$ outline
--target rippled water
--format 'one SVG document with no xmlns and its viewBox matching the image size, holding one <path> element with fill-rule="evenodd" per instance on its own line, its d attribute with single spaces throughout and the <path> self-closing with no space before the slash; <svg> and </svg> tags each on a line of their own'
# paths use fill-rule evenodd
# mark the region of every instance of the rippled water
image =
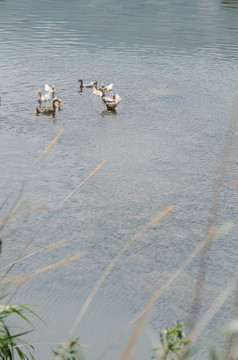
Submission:
<svg viewBox="0 0 238 360">
<path fill-rule="evenodd" d="M 88 251 L 86 256 L 59 269 L 42 274 L 36 281 L 20 286 L 14 301 L 40 305 L 39 313 L 47 325 L 38 322 L 30 340 L 39 343 L 52 343 L 64 340 L 75 318 L 94 285 L 110 261 L 130 238 L 147 224 L 150 218 L 171 204 L 175 207 L 172 213 L 138 239 L 115 267 L 94 299 L 76 333 L 87 347 L 84 351 L 87 359 L 96 359 L 136 314 L 141 310 L 155 290 L 174 273 L 205 235 L 213 188 L 222 154 L 225 135 L 232 112 L 237 85 L 238 35 L 238 1 L 122 1 L 91 0 L 85 3 L 74 0 L 51 2 L 0 0 L 0 121 L 1 140 L 0 147 L 0 196 L 1 202 L 61 129 L 64 133 L 50 154 L 28 176 L 21 196 L 31 196 L 22 215 L 3 229 L 2 265 L 12 261 L 48 215 L 43 211 L 29 214 L 25 211 L 45 204 L 53 209 L 105 159 L 107 163 L 96 175 L 88 180 L 55 214 L 28 248 L 27 253 L 64 238 L 71 238 L 69 243 L 53 251 L 41 253 L 17 265 L 14 271 L 18 274 L 51 264 L 82 251 Z M 182 275 L 156 303 L 151 322 L 141 341 L 138 359 L 149 358 L 159 328 L 178 320 L 186 321 L 191 304 L 199 261 L 196 257 Z M 237 230 L 235 226 L 231 231 L 212 244 L 203 308 L 207 309 L 218 293 L 237 272 Z M 237 142 L 235 137 L 222 194 L 217 224 L 237 223 Z M 86 88 L 81 93 L 76 82 L 80 78 L 107 84 L 113 82 L 115 90 L 122 98 L 115 113 L 105 112 L 105 105 Z M 56 95 L 65 103 L 55 116 L 35 116 L 36 92 L 46 84 L 57 86 Z M 227 318 L 231 304 L 231 300 L 221 309 L 212 322 L 208 331 L 220 326 Z M 128 338 L 128 334 L 104 358 L 118 358 Z M 35 347 L 38 358 L 48 358 L 52 346 L 40 345 Z M 1 210 L 2 217 L 12 203 L 10 199 Z"/>
</svg>

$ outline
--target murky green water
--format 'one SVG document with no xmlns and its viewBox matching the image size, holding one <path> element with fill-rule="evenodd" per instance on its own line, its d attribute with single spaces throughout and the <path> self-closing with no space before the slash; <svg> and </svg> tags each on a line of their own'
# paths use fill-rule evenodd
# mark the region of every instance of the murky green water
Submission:
<svg viewBox="0 0 238 360">
<path fill-rule="evenodd" d="M 0 118 L 0 198 L 2 202 L 13 187 L 62 128 L 64 133 L 49 156 L 38 165 L 28 177 L 21 196 L 31 196 L 24 211 L 44 204 L 53 209 L 105 159 L 105 166 L 82 186 L 47 223 L 28 248 L 26 254 L 64 238 L 71 238 L 71 242 L 53 251 L 40 253 L 18 264 L 13 271 L 18 274 L 51 264 L 82 251 L 87 251 L 87 255 L 65 267 L 42 274 L 34 281 L 21 286 L 15 296 L 15 301 L 40 305 L 39 313 L 47 324 L 38 323 L 31 340 L 38 343 L 52 343 L 64 340 L 74 320 L 94 285 L 111 260 L 129 239 L 160 211 L 173 203 L 174 211 L 157 226 L 150 229 L 137 240 L 112 271 L 90 306 L 75 335 L 79 335 L 81 342 L 89 346 L 85 350 L 86 359 L 96 359 L 127 324 L 143 307 L 151 295 L 184 262 L 195 247 L 204 237 L 212 194 L 237 87 L 238 71 L 238 1 L 120 1 L 92 0 L 85 3 L 77 1 L 30 1 L 0 0 L 0 93 L 1 97 Z M 142 338 L 138 359 L 150 358 L 156 331 L 176 320 L 186 321 L 191 304 L 199 261 L 196 257 L 176 283 L 158 300 L 149 326 Z M 203 309 L 207 309 L 218 293 L 237 272 L 237 230 L 235 226 L 229 233 L 212 244 Z M 32 214 L 24 213 L 5 228 L 2 235 L 3 243 L 2 266 L 12 261 L 48 215 L 42 210 Z M 221 199 L 217 223 L 237 222 L 237 141 L 235 137 Z M 105 105 L 87 89 L 80 93 L 76 81 L 80 78 L 107 84 L 113 82 L 115 91 L 123 98 L 114 114 L 105 112 Z M 37 92 L 46 83 L 57 86 L 56 95 L 65 103 L 55 116 L 36 116 Z M 231 304 L 231 299 L 215 317 L 208 331 L 216 328 L 226 321 Z M 128 334 L 104 358 L 119 358 Z M 37 345 L 36 350 L 38 358 L 50 358 L 50 345 Z M 10 200 L 1 210 L 2 217 L 11 205 Z"/>
</svg>

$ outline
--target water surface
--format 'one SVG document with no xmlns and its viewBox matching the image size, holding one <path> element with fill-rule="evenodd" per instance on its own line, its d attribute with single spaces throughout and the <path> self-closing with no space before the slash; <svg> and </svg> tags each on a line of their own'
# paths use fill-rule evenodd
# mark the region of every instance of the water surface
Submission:
<svg viewBox="0 0 238 360">
<path fill-rule="evenodd" d="M 151 218 L 171 204 L 175 207 L 171 214 L 137 240 L 112 271 L 93 301 L 77 331 L 81 342 L 88 345 L 84 352 L 87 359 L 96 359 L 135 315 L 141 310 L 155 290 L 183 263 L 205 235 L 212 194 L 237 87 L 238 33 L 238 1 L 232 1 L 120 1 L 92 0 L 84 4 L 76 0 L 51 2 L 44 0 L 40 2 L 0 0 L 0 92 L 2 103 L 0 110 L 1 141 L 0 146 L 0 196 L 1 202 L 61 129 L 65 131 L 51 153 L 27 177 L 21 197 L 30 196 L 22 215 L 4 228 L 2 262 L 3 266 L 13 260 L 48 214 L 40 210 L 30 215 L 25 211 L 45 204 L 52 210 L 105 159 L 107 164 L 73 195 L 47 223 L 28 248 L 26 254 L 64 238 L 72 239 L 67 245 L 50 252 L 41 253 L 18 264 L 13 271 L 18 274 L 51 264 L 82 251 L 88 251 L 86 256 L 66 266 L 42 275 L 33 282 L 22 285 L 15 296 L 15 301 L 40 305 L 39 314 L 47 324 L 36 323 L 36 330 L 30 340 L 39 343 L 51 343 L 63 341 L 89 293 L 111 260 L 130 238 L 147 224 Z M 150 358 L 159 328 L 179 320 L 186 321 L 190 308 L 200 258 L 196 258 L 179 279 L 157 302 L 150 322 L 141 340 L 138 359 Z M 231 231 L 212 244 L 203 303 L 203 311 L 208 308 L 217 295 L 237 272 L 237 230 L 235 226 Z M 237 141 L 235 136 L 220 203 L 217 225 L 237 221 Z M 79 93 L 78 78 L 108 84 L 114 82 L 114 90 L 123 98 L 115 113 L 108 113 L 100 99 L 93 96 L 90 89 Z M 46 83 L 57 86 L 56 95 L 65 103 L 55 116 L 36 116 L 37 92 Z M 216 316 L 207 331 L 214 330 L 226 321 L 231 305 L 231 298 Z M 128 337 L 127 335 L 104 358 L 119 358 Z M 51 345 L 38 345 L 35 352 L 38 358 L 49 358 Z M 12 204 L 10 199 L 1 210 L 2 217 Z"/>
</svg>

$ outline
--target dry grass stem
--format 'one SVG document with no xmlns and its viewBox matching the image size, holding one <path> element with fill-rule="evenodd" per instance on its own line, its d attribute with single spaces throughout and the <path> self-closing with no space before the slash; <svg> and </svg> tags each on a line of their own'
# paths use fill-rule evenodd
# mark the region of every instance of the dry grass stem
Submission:
<svg viewBox="0 0 238 360">
<path fill-rule="evenodd" d="M 203 253 L 200 265 L 196 290 L 195 292 L 190 321 L 190 325 L 191 327 L 196 318 L 205 279 L 206 269 L 209 257 L 211 242 L 214 235 L 214 231 L 218 208 L 227 165 L 230 154 L 232 144 L 235 134 L 238 104 L 238 96 L 235 97 L 234 110 L 228 129 L 225 141 L 225 145 L 221 162 L 218 171 L 218 175 L 216 183 L 214 187 L 213 197 L 211 207 L 209 218 L 207 235 L 204 241 L 197 245 L 197 246 L 187 259 L 185 263 L 174 273 L 162 287 L 155 292 L 139 315 L 139 319 L 140 319 L 131 336 L 121 358 L 123 360 L 127 360 L 132 358 L 132 353 L 136 342 L 146 323 L 145 319 L 148 318 L 149 314 L 158 298 L 162 295 L 184 270 L 197 254 L 207 245 L 209 245 Z M 232 291 L 230 288 L 226 291 Z M 219 297 L 220 302 L 222 301 Z"/>
<path fill-rule="evenodd" d="M 214 233 L 214 228 L 208 235 L 205 240 L 198 244 L 192 253 L 188 257 L 184 264 L 178 268 L 178 270 L 167 280 L 165 284 L 156 291 L 149 300 L 145 306 L 137 316 L 132 319 L 113 342 L 113 346 L 117 343 L 126 331 L 134 324 L 138 321 L 138 323 L 131 336 L 128 342 L 128 347 L 132 338 L 134 346 L 136 340 L 140 334 L 146 322 L 143 320 L 148 317 L 156 302 L 159 298 L 181 274 L 185 269 L 197 255 L 201 250 L 212 238 Z M 112 345 L 108 348 L 111 349 Z M 131 353 L 127 355 L 131 356 Z M 126 357 L 123 358 L 126 359 Z M 136 333 L 136 338 L 135 336 Z"/>
<path fill-rule="evenodd" d="M 89 174 L 89 177 L 93 176 L 103 167 L 106 162 L 105 159 L 96 169 Z"/>
<path fill-rule="evenodd" d="M 238 340 L 237 336 L 234 342 L 233 342 L 229 356 L 229 357 L 226 358 L 229 360 L 237 360 L 238 348 Z"/>
<path fill-rule="evenodd" d="M 44 272 L 56 269 L 57 268 L 67 265 L 68 263 L 76 260 L 81 257 L 85 256 L 87 252 L 81 252 L 77 254 L 68 258 L 62 260 L 56 263 L 49 265 L 33 271 L 29 273 L 25 273 L 17 276 L 13 276 L 5 282 L 8 283 L 15 283 L 15 284 L 19 283 L 23 283 L 30 280 L 35 277 L 43 273 Z"/>
<path fill-rule="evenodd" d="M 50 210 L 50 208 L 46 205 L 42 205 L 34 208 L 31 208 L 25 211 L 24 211 L 20 214 L 16 214 L 14 218 L 14 220 L 15 220 L 21 217 L 28 217 L 32 214 L 39 211 L 49 212 Z"/>
<path fill-rule="evenodd" d="M 34 343 L 36 342 L 31 342 L 31 344 L 33 347 L 38 346 L 46 345 L 55 346 L 67 346 L 67 344 L 66 343 L 52 342 L 40 342 Z M 29 345 L 28 344 L 24 344 L 20 344 L 16 346 L 13 347 L 16 348 L 26 347 Z M 90 347 L 86 344 L 79 343 L 80 348 L 87 348 Z"/>
<path fill-rule="evenodd" d="M 136 327 L 133 331 L 125 348 L 121 357 L 121 360 L 127 360 L 132 359 L 135 353 L 135 346 L 136 342 L 140 335 L 143 329 L 146 325 L 148 320 L 149 314 L 149 313 L 151 309 L 148 306 L 147 312 L 146 310 L 140 318 L 138 323 Z"/>
<path fill-rule="evenodd" d="M 14 264 L 18 263 L 24 260 L 41 252 L 55 249 L 61 246 L 67 242 L 72 240 L 68 238 L 66 238 L 61 240 L 60 240 L 52 244 L 48 245 L 33 252 L 23 257 L 22 257 L 17 261 L 15 261 L 11 263 L 0 269 L 0 271 L 2 271 L 10 267 Z"/>
<path fill-rule="evenodd" d="M 68 194 L 58 206 L 56 209 L 57 210 L 74 194 L 88 179 L 94 175 L 103 167 L 106 162 L 105 160 L 92 172 L 78 185 Z"/>
<path fill-rule="evenodd" d="M 224 146 L 222 153 L 221 160 L 218 168 L 217 175 L 217 179 L 214 185 L 213 193 L 212 197 L 210 210 L 208 218 L 207 232 L 208 234 L 213 230 L 215 226 L 218 213 L 218 209 L 220 202 L 221 194 L 226 173 L 229 159 L 231 152 L 232 146 L 236 133 L 238 109 L 238 89 L 234 100 L 233 109 L 232 115 L 225 135 Z M 207 247 L 204 250 L 201 257 L 199 269 L 198 271 L 197 282 L 195 289 L 188 325 L 189 329 L 192 329 L 196 320 L 199 310 L 201 302 L 201 299 L 205 282 L 207 270 L 211 249 L 211 242 L 209 242 Z"/>
<path fill-rule="evenodd" d="M 23 184 L 26 178 L 29 174 L 34 168 L 34 167 L 38 165 L 41 160 L 47 156 L 52 149 L 55 144 L 63 133 L 63 129 L 62 129 L 53 140 L 47 147 L 40 156 L 33 164 L 25 173 L 23 176 L 15 186 L 6 198 L 2 203 L 0 207 L 0 210 L 8 200 L 12 194 L 13 194 L 17 187 Z"/>
<path fill-rule="evenodd" d="M 162 218 L 167 216 L 167 215 L 175 208 L 171 205 L 169 206 L 161 212 L 157 214 L 158 215 L 154 218 L 152 218 L 148 226 L 152 226 L 157 224 Z"/>
<path fill-rule="evenodd" d="M 188 339 L 191 342 L 197 339 L 204 329 L 209 323 L 215 315 L 231 294 L 235 289 L 236 287 L 236 281 L 232 280 L 225 289 L 222 290 L 210 307 L 204 314 L 202 318 L 193 329 L 189 334 Z"/>
<path fill-rule="evenodd" d="M 223 348 L 225 350 L 223 351 L 225 359 L 230 359 L 229 353 L 231 352 L 232 346 L 233 335 L 232 332 L 227 332 L 226 336 L 225 337 Z M 234 297 L 234 301 L 231 312 L 230 313 L 230 322 L 231 322 L 237 317 L 238 305 L 238 279 L 236 279 L 236 289 Z"/>
<path fill-rule="evenodd" d="M 118 253 L 113 259 L 108 266 L 100 278 L 97 282 L 95 286 L 86 300 L 72 326 L 67 336 L 66 340 L 66 344 L 68 344 L 74 333 L 79 325 L 79 324 L 93 299 L 107 277 L 119 260 L 122 256 L 128 249 L 133 243 L 134 241 L 144 234 L 147 229 L 158 222 L 160 219 L 168 215 L 170 211 L 172 211 L 174 206 L 170 206 L 161 212 L 153 219 L 147 224 L 145 225 L 143 229 L 137 232 L 126 244 Z M 60 360 L 60 353 L 59 356 L 57 356 L 56 360 Z M 63 348 L 62 351 L 64 350 Z"/>
<path fill-rule="evenodd" d="M 31 170 L 45 158 L 52 150 L 54 146 L 61 136 L 64 130 L 62 128 L 60 131 L 53 140 L 45 149 L 41 155 L 38 159 L 33 165 L 31 169 Z"/>
<path fill-rule="evenodd" d="M 21 206 L 27 202 L 29 198 L 27 198 L 29 197 L 25 198 L 18 202 L 11 210 L 6 213 L 4 217 L 0 220 L 0 231 L 2 230 L 4 226 L 14 215 L 20 208 Z"/>
<path fill-rule="evenodd" d="M 18 255 L 16 259 L 5 273 L 0 280 L 0 283 L 3 279 L 15 265 L 21 258 L 26 250 L 35 238 L 40 232 L 44 227 L 46 224 L 53 216 L 63 205 L 85 182 L 89 179 L 96 170 L 99 171 L 105 163 L 105 161 L 104 161 L 90 174 L 78 185 L 74 188 L 74 190 L 69 193 L 49 215 L 42 223 L 39 227 L 34 233 L 33 235 L 25 245 L 24 247 Z"/>
<path fill-rule="evenodd" d="M 46 205 L 42 205 L 40 206 L 39 206 L 32 208 L 31 209 L 27 211 L 26 215 L 29 215 L 36 212 L 41 211 L 48 212 L 50 211 L 50 207 Z"/>
</svg>

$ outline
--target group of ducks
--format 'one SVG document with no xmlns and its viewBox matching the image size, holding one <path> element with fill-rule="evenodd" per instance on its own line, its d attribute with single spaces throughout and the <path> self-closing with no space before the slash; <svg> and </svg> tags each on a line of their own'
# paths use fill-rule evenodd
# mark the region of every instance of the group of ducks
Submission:
<svg viewBox="0 0 238 360">
<path fill-rule="evenodd" d="M 45 84 L 45 94 L 43 95 L 41 94 L 43 93 L 39 90 L 36 95 L 38 96 L 38 100 L 39 106 L 36 107 L 36 113 L 51 114 L 55 113 L 56 109 L 56 105 L 58 104 L 60 110 L 60 105 L 64 104 L 63 103 L 62 101 L 56 98 L 55 97 L 56 86 L 54 85 L 51 87 L 47 85 L 49 84 Z M 46 102 L 50 100 L 52 97 L 53 101 L 52 99 L 52 105 L 50 106 L 42 106 L 42 102 Z"/>
<path fill-rule="evenodd" d="M 93 88 L 93 94 L 102 98 L 103 103 L 106 105 L 108 110 L 115 110 L 118 104 L 121 100 L 120 96 L 117 94 L 111 96 L 106 96 L 106 92 L 110 92 L 111 91 L 113 87 L 113 83 L 112 83 L 107 86 L 106 86 L 103 84 L 98 88 L 97 89 L 98 83 L 99 82 L 95 81 L 91 82 L 87 84 L 84 84 L 82 79 L 80 79 L 76 82 L 80 83 L 80 87 L 81 91 L 83 88 Z"/>
<path fill-rule="evenodd" d="M 54 114 L 58 105 L 58 110 L 63 103 L 63 102 L 55 96 L 56 88 L 55 84 L 51 87 L 47 84 L 45 84 L 45 92 L 44 96 L 40 90 L 37 93 L 39 106 L 36 107 L 36 113 L 49 114 Z M 89 88 L 93 89 L 93 94 L 96 96 L 101 97 L 103 102 L 106 106 L 108 110 L 114 111 L 121 100 L 120 96 L 117 94 L 111 96 L 106 96 L 106 92 L 110 92 L 113 87 L 113 82 L 107 86 L 103 84 L 97 89 L 98 83 L 99 82 L 95 81 L 85 84 L 81 78 L 76 82 L 80 84 L 80 89 Z M 49 101 L 52 99 L 52 106 L 42 106 L 42 103 Z"/>
</svg>

